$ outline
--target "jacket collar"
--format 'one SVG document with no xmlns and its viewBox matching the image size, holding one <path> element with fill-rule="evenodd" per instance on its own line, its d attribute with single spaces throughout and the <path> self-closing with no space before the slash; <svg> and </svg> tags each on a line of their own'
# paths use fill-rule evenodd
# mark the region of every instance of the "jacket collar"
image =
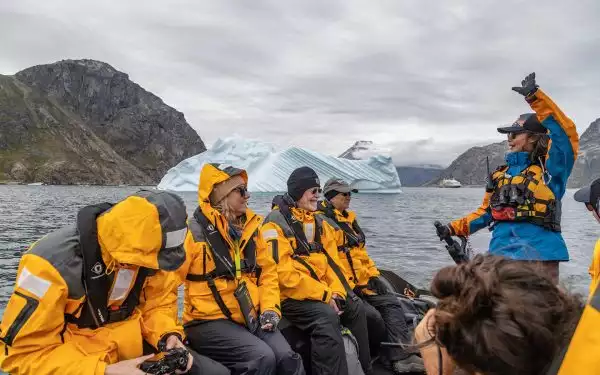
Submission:
<svg viewBox="0 0 600 375">
<path fill-rule="evenodd" d="M 524 168 L 528 167 L 531 163 L 529 156 L 531 155 L 527 152 L 511 152 L 506 154 L 505 159 L 506 162 L 509 167 L 519 167 Z"/>
<path fill-rule="evenodd" d="M 311 222 L 314 220 L 314 216 L 315 212 L 312 212 L 301 208 L 295 207 L 291 207 L 290 210 L 291 212 L 296 218 L 298 220 L 305 223 L 307 222 Z"/>
</svg>

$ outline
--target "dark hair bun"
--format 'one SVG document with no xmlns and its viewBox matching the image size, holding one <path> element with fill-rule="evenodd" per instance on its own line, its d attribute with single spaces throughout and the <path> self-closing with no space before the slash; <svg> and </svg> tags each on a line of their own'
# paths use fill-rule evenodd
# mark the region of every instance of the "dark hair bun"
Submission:
<svg viewBox="0 0 600 375">
<path fill-rule="evenodd" d="M 549 276 L 540 272 L 529 264 L 491 255 L 477 255 L 470 262 L 442 269 L 437 274 L 432 282 L 431 291 L 439 300 L 435 315 L 437 340 L 445 347 L 452 358 L 465 370 L 490 374 L 540 374 L 568 339 L 576 324 L 582 305 L 578 297 L 570 296 L 558 289 Z"/>
</svg>

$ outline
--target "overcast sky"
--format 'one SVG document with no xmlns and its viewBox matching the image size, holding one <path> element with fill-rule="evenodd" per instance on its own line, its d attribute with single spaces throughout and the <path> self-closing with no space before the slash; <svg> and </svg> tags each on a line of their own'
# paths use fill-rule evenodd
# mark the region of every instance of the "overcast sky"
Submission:
<svg viewBox="0 0 600 375">
<path fill-rule="evenodd" d="M 281 146 L 298 145 L 333 154 L 341 153 L 356 140 L 371 140 L 394 149 L 395 164 L 434 163 L 446 165 L 468 147 L 502 140 L 495 127 L 512 122 L 521 113 L 530 111 L 525 101 L 509 89 L 531 71 L 536 71 L 539 83 L 575 121 L 581 133 L 600 113 L 600 0 L 555 1 L 475 0 L 469 1 L 281 0 L 197 1 L 131 0 L 107 1 L 0 0 L 0 74 L 11 74 L 30 66 L 70 58 L 89 58 L 105 61 L 183 113 L 207 144 L 232 133 L 266 140 Z"/>
</svg>

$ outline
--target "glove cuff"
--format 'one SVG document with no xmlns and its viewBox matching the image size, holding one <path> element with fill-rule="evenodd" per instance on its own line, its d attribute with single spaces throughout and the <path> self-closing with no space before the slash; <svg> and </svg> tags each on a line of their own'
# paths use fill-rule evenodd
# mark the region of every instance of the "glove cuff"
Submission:
<svg viewBox="0 0 600 375">
<path fill-rule="evenodd" d="M 525 97 L 526 102 L 530 104 L 537 100 L 537 98 L 535 94 L 537 93 L 537 88 L 526 96 Z"/>
</svg>

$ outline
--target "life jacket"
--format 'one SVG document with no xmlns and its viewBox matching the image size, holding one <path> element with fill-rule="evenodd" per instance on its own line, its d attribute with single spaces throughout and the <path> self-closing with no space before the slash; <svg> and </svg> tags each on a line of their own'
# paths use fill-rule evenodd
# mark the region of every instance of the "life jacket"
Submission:
<svg viewBox="0 0 600 375">
<path fill-rule="evenodd" d="M 508 166 L 500 166 L 492 176 L 494 188 L 490 201 L 491 214 L 495 222 L 506 221 L 520 221 L 529 222 L 543 227 L 549 230 L 557 232 L 561 232 L 561 203 L 544 181 L 544 169 L 539 165 L 535 164 L 525 168 L 520 174 L 513 176 L 507 175 Z"/>
<path fill-rule="evenodd" d="M 328 263 L 342 284 L 348 296 L 354 300 L 358 298 L 348 283 L 342 271 L 322 245 L 321 235 L 322 231 L 322 221 L 315 214 L 315 233 L 313 242 L 308 241 L 304 231 L 302 222 L 296 219 L 290 210 L 290 206 L 294 206 L 296 204 L 288 194 L 275 196 L 271 204 L 278 207 L 278 208 L 295 237 L 297 246 L 293 250 L 292 258 L 302 264 L 309 272 L 312 278 L 320 282 L 320 280 L 314 269 L 301 257 L 316 253 L 321 253 L 326 256 Z"/>
<path fill-rule="evenodd" d="M 154 271 L 144 267 L 140 267 L 133 285 L 124 301 L 119 305 L 108 306 L 109 295 L 114 278 L 114 273 L 107 275 L 106 266 L 102 258 L 98 237 L 96 218 L 101 214 L 111 208 L 114 204 L 108 203 L 103 203 L 85 207 L 78 212 L 77 223 L 80 245 L 79 249 L 83 260 L 83 268 L 82 277 L 85 293 L 85 300 L 73 314 L 65 314 L 65 321 L 75 324 L 80 328 L 88 328 L 95 329 L 108 324 L 123 321 L 130 317 L 138 305 L 142 289 L 147 276 L 151 275 Z M 79 317 L 75 316 L 80 312 Z"/>
<path fill-rule="evenodd" d="M 256 245 L 254 239 L 254 234 L 250 237 L 247 243 L 243 242 L 239 245 L 243 252 L 243 258 L 239 259 L 239 270 L 236 266 L 235 262 L 231 256 L 229 246 L 217 228 L 211 224 L 200 208 L 199 206 L 194 213 L 194 217 L 202 232 L 205 240 L 209 246 L 208 249 L 212 254 L 215 261 L 215 270 L 206 273 L 206 258 L 203 263 L 204 267 L 202 274 L 196 274 L 188 273 L 186 277 L 187 281 L 200 282 L 207 282 L 213 296 L 223 314 L 230 320 L 233 315 L 226 305 L 221 295 L 217 289 L 214 279 L 223 277 L 229 280 L 233 280 L 241 274 L 254 274 L 258 280 L 261 270 L 256 261 Z M 206 257 L 206 251 L 203 256 Z"/>
<path fill-rule="evenodd" d="M 355 280 L 358 280 L 351 254 L 351 249 L 359 247 L 364 247 L 366 240 L 366 238 L 364 233 L 358 224 L 357 220 L 352 221 L 352 227 L 346 222 L 340 222 L 336 216 L 335 209 L 331 203 L 327 201 L 321 201 L 320 207 L 325 215 L 336 223 L 345 234 L 345 244 L 338 246 L 338 251 L 345 254 Z"/>
</svg>

